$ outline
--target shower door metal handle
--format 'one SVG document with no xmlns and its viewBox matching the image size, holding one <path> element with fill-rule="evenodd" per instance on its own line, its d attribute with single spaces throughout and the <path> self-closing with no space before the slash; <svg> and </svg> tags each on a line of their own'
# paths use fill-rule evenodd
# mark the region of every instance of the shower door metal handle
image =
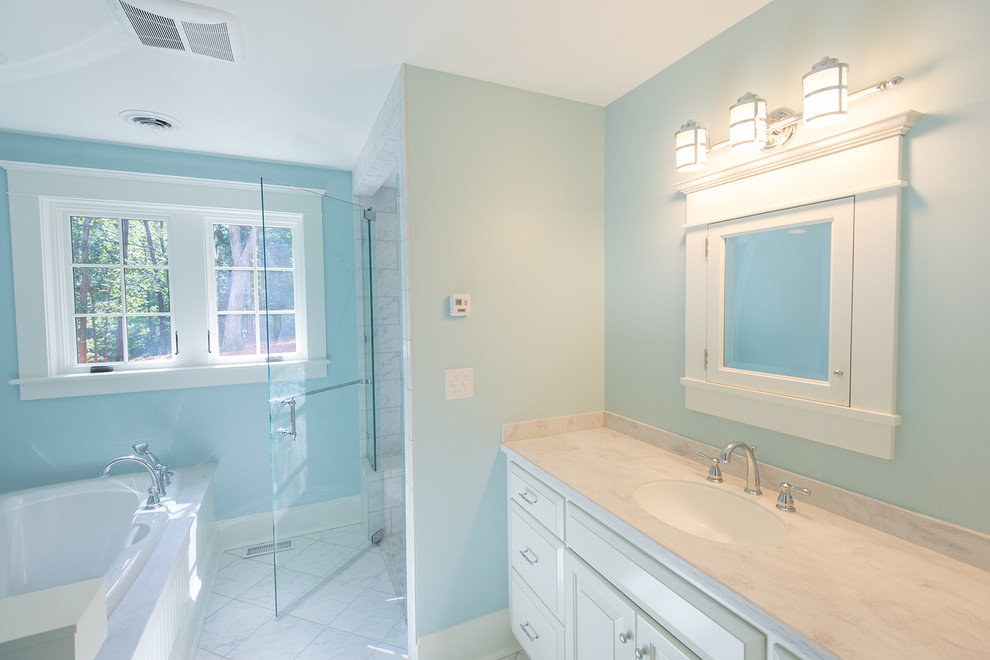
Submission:
<svg viewBox="0 0 990 660">
<path fill-rule="evenodd" d="M 279 435 L 291 437 L 292 441 L 295 441 L 297 436 L 296 423 L 296 401 L 293 397 L 289 399 L 284 399 L 279 402 L 284 405 L 288 405 L 290 408 L 290 429 L 281 428 L 277 431 Z"/>
</svg>

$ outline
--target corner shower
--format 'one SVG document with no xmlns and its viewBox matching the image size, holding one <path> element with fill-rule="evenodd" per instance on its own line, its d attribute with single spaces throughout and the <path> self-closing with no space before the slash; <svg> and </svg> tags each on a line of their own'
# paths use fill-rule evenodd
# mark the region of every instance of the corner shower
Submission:
<svg viewBox="0 0 990 660">
<path fill-rule="evenodd" d="M 323 214 L 322 235 L 323 282 L 306 282 L 308 294 L 302 292 L 298 278 L 301 251 L 297 236 L 280 242 L 280 210 L 265 198 L 268 190 L 288 188 L 272 180 L 261 179 L 262 208 L 261 275 L 257 283 L 259 304 L 265 315 L 257 330 L 263 335 L 268 367 L 272 502 L 272 542 L 256 548 L 255 552 L 270 555 L 274 574 L 274 602 L 276 617 L 287 613 L 382 541 L 385 531 L 383 493 L 376 428 L 375 381 L 375 323 L 372 268 L 375 261 L 374 212 L 328 194 L 296 189 L 300 195 L 318 195 Z M 290 359 L 302 329 L 297 311 L 315 288 L 325 296 L 326 360 Z"/>
</svg>

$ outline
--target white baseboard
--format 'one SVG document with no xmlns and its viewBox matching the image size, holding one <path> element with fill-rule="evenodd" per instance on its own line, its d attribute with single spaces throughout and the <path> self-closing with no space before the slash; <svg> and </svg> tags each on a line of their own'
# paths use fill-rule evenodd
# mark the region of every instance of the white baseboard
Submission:
<svg viewBox="0 0 990 660">
<path fill-rule="evenodd" d="M 522 650 L 512 634 L 508 608 L 420 638 L 418 645 L 418 660 L 499 660 Z"/>
<path fill-rule="evenodd" d="M 279 537 L 284 538 L 303 535 L 330 528 L 363 522 L 363 508 L 361 495 L 355 495 L 350 497 L 280 510 L 277 525 Z M 268 512 L 218 521 L 217 526 L 220 549 L 225 550 L 261 543 L 270 543 L 272 539 L 272 514 Z"/>
</svg>

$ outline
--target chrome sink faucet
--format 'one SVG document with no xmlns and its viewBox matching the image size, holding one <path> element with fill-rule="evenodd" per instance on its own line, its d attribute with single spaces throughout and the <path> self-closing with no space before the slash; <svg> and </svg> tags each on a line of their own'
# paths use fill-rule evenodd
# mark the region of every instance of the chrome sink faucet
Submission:
<svg viewBox="0 0 990 660">
<path fill-rule="evenodd" d="M 761 495 L 760 481 L 757 462 L 755 458 L 755 446 L 750 446 L 740 441 L 736 441 L 728 444 L 723 448 L 719 459 L 720 463 L 725 463 L 729 461 L 734 450 L 738 448 L 742 449 L 747 461 L 747 484 L 744 492 L 755 495 Z"/>
<path fill-rule="evenodd" d="M 123 456 L 111 460 L 102 470 L 99 477 L 107 477 L 111 468 L 119 463 L 128 462 L 136 462 L 146 468 L 152 478 L 151 484 L 148 489 L 149 497 L 144 509 L 155 509 L 161 507 L 161 496 L 165 494 L 159 487 L 159 475 L 157 470 L 147 461 L 137 456 Z"/>
</svg>

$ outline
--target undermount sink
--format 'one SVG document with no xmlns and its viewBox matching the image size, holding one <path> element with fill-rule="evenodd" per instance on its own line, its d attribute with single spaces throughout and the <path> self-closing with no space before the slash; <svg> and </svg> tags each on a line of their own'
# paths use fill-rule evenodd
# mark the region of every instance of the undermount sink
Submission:
<svg viewBox="0 0 990 660">
<path fill-rule="evenodd" d="M 782 540 L 787 534 L 786 527 L 775 515 L 755 502 L 745 499 L 752 496 L 741 496 L 718 487 L 683 481 L 657 481 L 640 485 L 633 493 L 633 500 L 648 513 L 660 520 L 682 531 L 707 539 L 721 542 L 750 545 L 770 544 Z"/>
</svg>

